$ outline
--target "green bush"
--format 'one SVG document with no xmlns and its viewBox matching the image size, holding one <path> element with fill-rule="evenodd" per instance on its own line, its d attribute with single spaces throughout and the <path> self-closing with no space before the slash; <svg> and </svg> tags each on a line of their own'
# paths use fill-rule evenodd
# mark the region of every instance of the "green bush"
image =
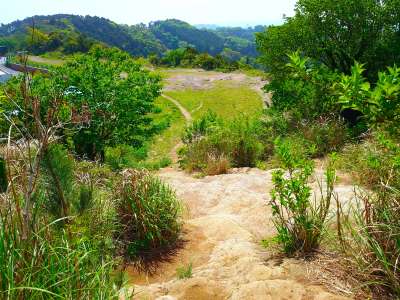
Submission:
<svg viewBox="0 0 400 300">
<path fill-rule="evenodd" d="M 208 134 L 222 126 L 222 119 L 217 116 L 214 112 L 210 110 L 200 118 L 195 120 L 189 125 L 186 127 L 182 137 L 182 141 L 186 144 L 190 144 L 199 140 Z"/>
<path fill-rule="evenodd" d="M 233 166 L 238 167 L 255 167 L 256 163 L 263 153 L 263 146 L 259 138 L 262 129 L 260 121 L 255 118 L 251 118 L 244 116 L 240 116 L 227 123 L 227 127 L 226 138 L 231 140 L 230 147 L 231 147 L 230 154 Z"/>
<path fill-rule="evenodd" d="M 284 169 L 277 170 L 273 174 L 273 178 L 274 188 L 271 193 L 272 199 L 270 203 L 273 214 L 273 220 L 278 233 L 277 240 L 286 254 L 292 254 L 296 253 L 307 254 L 317 249 L 325 229 L 327 217 L 333 192 L 333 185 L 336 179 L 335 172 L 330 165 L 326 172 L 326 191 L 324 195 L 321 185 L 321 198 L 311 202 L 311 189 L 308 184 L 309 179 L 313 172 L 313 163 L 300 157 L 296 156 L 290 143 L 286 142 L 282 142 L 277 140 L 276 151 L 280 158 Z"/>
<path fill-rule="evenodd" d="M 127 145 L 118 145 L 114 147 L 106 147 L 105 154 L 105 162 L 114 170 L 120 170 L 124 168 L 133 167 L 136 163 L 138 161 L 146 158 L 147 154 L 147 148 L 143 147 L 136 149 L 131 146 Z"/>
<path fill-rule="evenodd" d="M 398 135 L 400 126 L 399 118 L 400 110 L 400 69 L 396 66 L 392 67 L 388 67 L 387 71 L 378 73 L 378 80 L 374 86 L 370 84 L 363 75 L 365 70 L 362 64 L 356 63 L 351 69 L 351 75 L 342 75 L 339 82 L 335 85 L 339 98 L 339 102 L 343 109 L 352 109 L 359 112 L 363 115 L 370 127 L 379 127 L 384 129 L 394 135 Z"/>
<path fill-rule="evenodd" d="M 205 115 L 186 128 L 184 135 L 182 139 L 186 146 L 180 151 L 181 164 L 187 171 L 200 171 L 209 175 L 225 173 L 227 167 L 231 166 L 236 167 L 254 167 L 259 159 L 263 156 L 264 147 L 260 140 L 262 127 L 260 119 L 243 116 L 236 117 L 232 120 L 224 121 L 219 118 L 210 112 Z"/>
<path fill-rule="evenodd" d="M 135 259 L 153 255 L 175 246 L 180 237 L 181 229 L 181 206 L 173 190 L 159 179 L 150 174 L 144 170 L 126 171 L 123 179 L 116 190 L 115 198 L 117 202 L 117 212 L 120 229 L 117 235 L 117 239 L 121 245 L 124 255 L 129 259 Z"/>
<path fill-rule="evenodd" d="M 274 109 L 282 112 L 286 112 L 290 111 L 292 115 L 296 117 L 299 121 L 303 119 L 312 120 L 320 116 L 334 112 L 338 112 L 340 107 L 337 103 L 332 86 L 339 75 L 331 71 L 325 66 L 314 62 L 310 59 L 306 57 L 302 57 L 298 51 L 289 55 L 289 62 L 285 67 L 284 77 L 277 77 L 272 79 L 270 83 L 266 86 L 267 91 L 272 92 L 272 105 Z"/>
</svg>

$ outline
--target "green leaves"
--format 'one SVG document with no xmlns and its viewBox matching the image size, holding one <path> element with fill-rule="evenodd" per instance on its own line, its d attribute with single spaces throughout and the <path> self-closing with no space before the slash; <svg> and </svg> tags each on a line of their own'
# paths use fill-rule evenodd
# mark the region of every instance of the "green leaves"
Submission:
<svg viewBox="0 0 400 300">
<path fill-rule="evenodd" d="M 88 55 L 78 55 L 73 60 L 57 70 L 53 80 L 59 82 L 65 97 L 72 106 L 79 117 L 87 117 L 88 121 L 85 127 L 73 127 L 72 135 L 77 153 L 86 156 L 91 159 L 99 158 L 104 159 L 104 150 L 106 146 L 113 146 L 120 143 L 136 147 L 140 147 L 147 138 L 154 133 L 151 120 L 148 116 L 154 109 L 153 101 L 160 95 L 161 86 L 159 77 L 145 70 L 130 57 L 130 55 L 119 50 L 100 47 L 94 47 Z"/>
<path fill-rule="evenodd" d="M 378 75 L 378 80 L 375 86 L 371 87 L 370 83 L 363 76 L 364 69 L 363 64 L 356 63 L 352 68 L 351 75 L 342 75 L 340 81 L 334 86 L 339 97 L 338 103 L 342 104 L 342 109 L 350 108 L 361 112 L 367 120 L 373 127 L 383 123 L 390 124 L 399 122 L 398 115 L 400 111 L 400 69 L 396 66 L 388 68 L 386 72 L 380 72 Z"/>
<path fill-rule="evenodd" d="M 364 61 L 368 66 L 370 79 L 376 77 L 379 70 L 398 61 L 400 50 L 399 46 L 398 25 L 399 13 L 398 2 L 392 0 L 386 1 L 362 0 L 299 0 L 296 5 L 295 16 L 286 19 L 284 24 L 279 26 L 269 26 L 265 32 L 256 35 L 257 48 L 261 54 L 261 61 L 272 75 L 280 77 L 284 75 L 284 68 L 287 62 L 286 53 L 298 50 L 303 54 L 327 66 L 333 71 L 337 71 L 349 74 L 354 61 Z"/>
</svg>

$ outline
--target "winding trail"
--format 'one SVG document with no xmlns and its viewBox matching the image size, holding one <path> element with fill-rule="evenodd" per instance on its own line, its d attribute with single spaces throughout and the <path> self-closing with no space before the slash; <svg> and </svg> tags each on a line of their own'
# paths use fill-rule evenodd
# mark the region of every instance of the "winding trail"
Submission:
<svg viewBox="0 0 400 300">
<path fill-rule="evenodd" d="M 180 102 L 173 98 L 165 94 L 162 94 L 161 96 L 170 101 L 177 106 L 182 114 L 185 118 L 187 123 L 190 123 L 192 120 L 193 119 L 191 113 L 184 107 L 180 104 Z"/>
<path fill-rule="evenodd" d="M 179 101 L 165 94 L 160 95 L 166 99 L 170 101 L 175 105 L 176 105 L 185 119 L 187 124 L 191 124 L 190 123 L 193 119 L 192 115 L 191 114 L 185 107 L 181 105 Z M 169 155 L 173 164 L 175 165 L 177 164 L 179 160 L 178 151 L 183 145 L 183 144 L 180 140 L 171 150 Z"/>
</svg>

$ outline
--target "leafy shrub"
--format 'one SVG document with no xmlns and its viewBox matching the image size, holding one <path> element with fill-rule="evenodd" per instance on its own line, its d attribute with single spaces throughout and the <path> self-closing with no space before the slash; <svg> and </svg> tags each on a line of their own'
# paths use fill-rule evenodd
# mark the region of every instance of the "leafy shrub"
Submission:
<svg viewBox="0 0 400 300">
<path fill-rule="evenodd" d="M 334 91 L 332 86 L 337 78 L 337 74 L 329 70 L 326 66 L 315 63 L 310 59 L 306 57 L 302 57 L 298 51 L 289 55 L 289 62 L 286 66 L 284 78 L 274 78 L 266 87 L 267 91 L 272 92 L 272 104 L 275 109 L 281 112 L 289 111 L 299 120 L 306 119 L 311 120 L 323 115 L 338 111 L 339 107 L 333 94 Z"/>
<path fill-rule="evenodd" d="M 257 160 L 263 155 L 263 146 L 259 139 L 259 135 L 262 129 L 260 121 L 255 118 L 251 118 L 244 116 L 240 116 L 227 124 L 227 138 L 231 139 L 231 154 L 232 164 L 236 167 L 255 167 Z"/>
<path fill-rule="evenodd" d="M 274 188 L 271 193 L 272 199 L 270 203 L 272 207 L 273 217 L 273 221 L 278 232 L 277 241 L 282 245 L 284 253 L 291 254 L 298 252 L 306 254 L 318 248 L 324 230 L 332 196 L 333 196 L 333 186 L 336 176 L 332 166 L 329 166 L 326 172 L 326 193 L 324 196 L 321 184 L 321 198 L 317 200 L 311 201 L 311 189 L 308 185 L 308 181 L 313 172 L 313 166 L 312 162 L 296 156 L 292 150 L 291 144 L 286 142 L 277 141 L 277 145 L 276 150 L 281 160 L 285 171 L 281 169 L 274 172 L 273 177 Z"/>
<path fill-rule="evenodd" d="M 146 171 L 130 171 L 126 170 L 123 179 L 116 190 L 117 208 L 118 219 L 121 227 L 120 231 L 117 235 L 117 240 L 121 243 L 125 256 L 130 259 L 134 259 L 138 256 L 143 257 L 161 252 L 172 247 L 176 244 L 180 237 L 181 225 L 180 217 L 181 211 L 181 207 L 179 202 L 176 197 L 175 192 L 166 184 Z"/>
<path fill-rule="evenodd" d="M 342 75 L 339 82 L 335 86 L 339 97 L 339 101 L 343 109 L 352 109 L 361 113 L 366 119 L 370 126 L 383 128 L 393 134 L 398 134 L 398 130 L 400 126 L 399 120 L 400 106 L 400 68 L 396 67 L 388 67 L 387 72 L 379 72 L 377 84 L 372 88 L 370 84 L 363 75 L 365 70 L 362 64 L 356 63 L 351 70 L 351 75 Z"/>
<path fill-rule="evenodd" d="M 222 121 L 214 112 L 210 110 L 200 118 L 194 121 L 189 125 L 185 129 L 184 133 L 182 137 L 182 141 L 186 144 L 192 143 L 202 138 L 206 135 L 219 127 L 221 127 Z"/>
<path fill-rule="evenodd" d="M 107 147 L 105 151 L 105 162 L 114 170 L 120 170 L 124 168 L 131 167 L 135 165 L 137 161 L 144 159 L 147 155 L 147 150 L 144 146 L 138 149 L 128 145 L 118 145 L 114 147 Z"/>
<path fill-rule="evenodd" d="M 181 160 L 181 164 L 187 171 L 201 171 L 207 174 L 220 174 L 227 171 L 228 166 L 238 167 L 254 167 L 263 154 L 264 148 L 260 141 L 261 123 L 257 118 L 250 118 L 246 116 L 240 116 L 228 121 L 223 121 L 214 114 L 209 112 L 205 115 L 186 128 L 184 135 L 182 139 L 185 145 L 184 149 L 180 151 Z"/>
</svg>

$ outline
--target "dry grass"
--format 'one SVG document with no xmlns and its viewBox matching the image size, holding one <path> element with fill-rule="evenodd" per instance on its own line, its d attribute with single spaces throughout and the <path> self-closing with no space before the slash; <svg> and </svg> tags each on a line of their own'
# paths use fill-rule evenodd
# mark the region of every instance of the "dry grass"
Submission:
<svg viewBox="0 0 400 300">
<path fill-rule="evenodd" d="M 218 156 L 209 153 L 207 161 L 207 165 L 205 169 L 205 173 L 210 176 L 218 175 L 223 174 L 227 174 L 230 168 L 230 162 L 228 158 L 224 155 L 223 154 Z"/>
</svg>

